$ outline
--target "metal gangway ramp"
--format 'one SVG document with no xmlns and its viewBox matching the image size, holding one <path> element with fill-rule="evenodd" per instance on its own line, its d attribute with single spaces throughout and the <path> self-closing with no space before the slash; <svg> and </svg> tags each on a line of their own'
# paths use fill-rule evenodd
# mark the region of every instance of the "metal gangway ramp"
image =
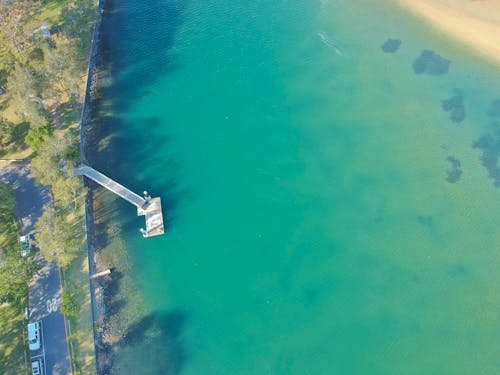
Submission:
<svg viewBox="0 0 500 375">
<path fill-rule="evenodd" d="M 140 230 L 144 237 L 156 236 L 164 234 L 164 228 L 161 203 L 161 199 L 159 197 L 155 198 L 151 198 L 145 190 L 144 194 L 144 198 L 135 193 L 91 167 L 84 165 L 74 169 L 74 176 L 84 176 L 90 179 L 119 196 L 137 207 L 137 216 L 145 216 L 146 224 L 146 229 L 141 228 Z"/>
</svg>

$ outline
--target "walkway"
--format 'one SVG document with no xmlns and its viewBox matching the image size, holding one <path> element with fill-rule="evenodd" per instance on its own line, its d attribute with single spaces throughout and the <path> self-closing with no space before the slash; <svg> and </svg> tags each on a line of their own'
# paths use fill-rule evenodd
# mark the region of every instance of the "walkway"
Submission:
<svg viewBox="0 0 500 375">
<path fill-rule="evenodd" d="M 144 198 L 138 195 L 120 184 L 94 169 L 83 164 L 81 167 L 73 169 L 76 176 L 85 176 L 89 178 L 137 207 L 137 216 L 145 216 L 146 224 L 146 229 L 141 228 L 140 230 L 144 237 L 156 236 L 164 234 L 164 226 L 162 213 L 161 200 L 160 198 L 152 198 L 147 195 L 147 192 L 144 192 Z"/>
<path fill-rule="evenodd" d="M 143 206 L 146 200 L 108 177 L 94 169 L 88 166 L 83 166 L 78 168 L 75 168 L 74 173 L 76 175 L 86 176 L 97 183 L 121 197 L 137 207 Z"/>
</svg>

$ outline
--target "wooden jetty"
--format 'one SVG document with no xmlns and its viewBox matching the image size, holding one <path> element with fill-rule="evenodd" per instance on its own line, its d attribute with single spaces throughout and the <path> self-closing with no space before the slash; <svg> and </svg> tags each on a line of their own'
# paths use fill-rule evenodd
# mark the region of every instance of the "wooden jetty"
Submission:
<svg viewBox="0 0 500 375">
<path fill-rule="evenodd" d="M 145 190 L 143 198 L 135 193 L 91 167 L 84 165 L 74 169 L 74 174 L 77 176 L 84 176 L 94 181 L 137 207 L 137 216 L 145 216 L 146 225 L 146 229 L 141 228 L 140 230 L 144 237 L 150 237 L 164 234 L 164 228 L 161 203 L 161 199 L 159 197 L 155 198 L 151 198 Z"/>
<path fill-rule="evenodd" d="M 94 274 L 90 276 L 90 278 L 91 280 L 108 275 L 112 273 L 113 272 L 112 269 L 108 269 Z"/>
</svg>

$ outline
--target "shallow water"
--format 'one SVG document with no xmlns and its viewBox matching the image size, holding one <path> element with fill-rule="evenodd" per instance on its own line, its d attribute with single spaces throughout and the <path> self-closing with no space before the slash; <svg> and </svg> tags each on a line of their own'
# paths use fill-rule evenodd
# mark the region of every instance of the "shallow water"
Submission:
<svg viewBox="0 0 500 375">
<path fill-rule="evenodd" d="M 391 2 L 352 1 L 278 1 L 122 0 L 106 18 L 106 39 L 113 80 L 110 160 L 101 166 L 126 185 L 162 197 L 167 228 L 165 236 L 144 240 L 138 231 L 143 219 L 134 217 L 134 208 L 123 209 L 123 235 L 135 284 L 141 295 L 141 308 L 117 353 L 114 374 L 490 374 L 500 371 L 499 275 L 500 205 L 496 164 L 500 152 L 498 126 L 500 120 L 492 106 L 499 97 L 500 77 L 497 71 L 393 7 Z M 381 46 L 390 38 L 401 40 L 399 48 L 386 54 Z"/>
</svg>

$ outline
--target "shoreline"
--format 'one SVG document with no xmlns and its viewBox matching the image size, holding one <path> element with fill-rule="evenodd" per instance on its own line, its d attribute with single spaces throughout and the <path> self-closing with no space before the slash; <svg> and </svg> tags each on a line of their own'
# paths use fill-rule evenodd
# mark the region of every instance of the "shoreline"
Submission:
<svg viewBox="0 0 500 375">
<path fill-rule="evenodd" d="M 128 338 L 128 319 L 122 316 L 121 301 L 117 301 L 116 297 L 122 289 L 127 288 L 127 295 L 131 296 L 135 292 L 128 286 L 126 274 L 129 270 L 124 249 L 117 238 L 121 229 L 117 229 L 120 215 L 114 199 L 121 199 L 114 195 L 108 196 L 107 190 L 88 180 L 83 181 L 88 190 L 85 200 L 85 233 L 87 240 L 87 250 L 89 277 L 88 283 L 90 291 L 96 374 L 109 374 L 116 360 L 117 351 L 125 345 Z M 112 151 L 109 144 L 98 147 L 99 143 L 111 136 L 113 130 L 109 128 L 107 91 L 109 90 L 111 69 L 108 58 L 108 22 L 115 6 L 114 1 L 99 0 L 100 16 L 94 27 L 94 32 L 90 49 L 87 82 L 80 123 L 80 140 L 81 162 L 98 168 L 109 166 L 109 155 Z M 112 274 L 90 280 L 91 275 L 112 268 Z"/>
<path fill-rule="evenodd" d="M 452 38 L 464 47 L 479 55 L 497 65 L 500 65 L 500 2 L 493 2 L 490 0 L 476 1 L 458 0 L 453 1 L 447 0 L 396 0 L 397 4 L 410 13 L 431 25 L 436 29 L 447 36 Z"/>
<path fill-rule="evenodd" d="M 88 189 L 84 203 L 85 214 L 84 227 L 86 240 L 88 267 L 88 282 L 89 288 L 92 318 L 92 332 L 94 348 L 94 360 L 96 368 L 96 374 L 100 374 L 99 367 L 99 362 L 101 342 L 96 327 L 103 318 L 104 313 L 96 299 L 96 295 L 100 295 L 99 291 L 100 287 L 91 281 L 91 275 L 96 273 L 97 265 L 94 250 L 95 233 L 94 224 L 95 219 L 92 201 L 93 189 L 86 180 L 82 178 L 83 183 Z M 101 14 L 93 27 L 91 43 L 88 62 L 85 90 L 79 124 L 80 148 L 80 162 L 87 163 L 86 153 L 87 143 L 88 127 L 91 116 L 91 110 L 93 99 L 93 94 L 96 89 L 97 80 L 96 75 L 97 71 L 96 62 L 99 53 L 100 37 L 100 32 L 104 2 L 103 0 L 99 0 L 98 7 Z"/>
</svg>

